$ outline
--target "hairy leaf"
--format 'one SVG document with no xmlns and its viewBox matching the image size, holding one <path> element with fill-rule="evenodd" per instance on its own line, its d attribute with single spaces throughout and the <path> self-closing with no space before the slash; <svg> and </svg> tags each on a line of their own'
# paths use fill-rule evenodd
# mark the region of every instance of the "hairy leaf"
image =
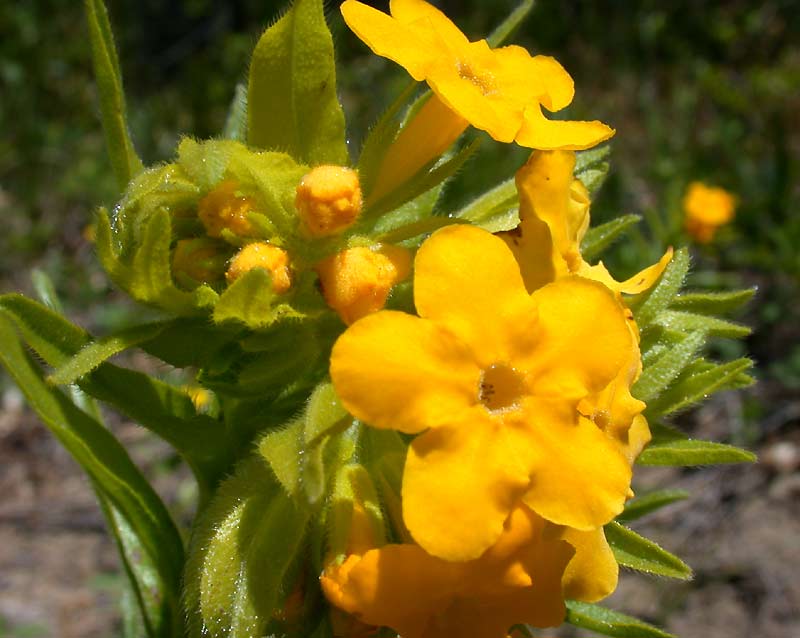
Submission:
<svg viewBox="0 0 800 638">
<path fill-rule="evenodd" d="M 750 452 L 730 445 L 700 440 L 686 439 L 652 444 L 647 447 L 637 459 L 637 463 L 641 465 L 676 466 L 688 466 L 754 462 L 758 461 L 756 455 Z"/>
<path fill-rule="evenodd" d="M 566 621 L 574 626 L 584 628 L 608 636 L 616 638 L 675 638 L 670 634 L 638 619 L 605 608 L 595 604 L 572 601 L 567 601 L 567 612 Z"/>
<path fill-rule="evenodd" d="M 629 228 L 639 222 L 642 219 L 637 215 L 624 215 L 602 225 L 589 229 L 583 239 L 581 246 L 581 254 L 586 261 L 592 261 L 597 257 L 617 239 L 622 234 Z"/>
<path fill-rule="evenodd" d="M 629 522 L 640 518 L 661 508 L 689 497 L 689 493 L 684 490 L 678 489 L 665 489 L 652 492 L 634 498 L 626 502 L 624 511 L 615 519 L 619 522 Z"/>
<path fill-rule="evenodd" d="M 663 576 L 686 580 L 692 578 L 692 570 L 682 561 L 653 542 L 618 523 L 613 521 L 604 527 L 606 538 L 619 564 L 636 570 Z"/>
</svg>

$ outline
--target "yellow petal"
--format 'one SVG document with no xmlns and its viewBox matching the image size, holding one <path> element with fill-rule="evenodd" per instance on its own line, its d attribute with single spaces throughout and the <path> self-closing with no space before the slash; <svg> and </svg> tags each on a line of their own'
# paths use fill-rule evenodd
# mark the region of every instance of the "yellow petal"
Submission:
<svg viewBox="0 0 800 638">
<path fill-rule="evenodd" d="M 579 400 L 606 387 L 631 360 L 635 346 L 625 315 L 625 308 L 610 290 L 601 284 L 580 277 L 569 276 L 547 285 L 534 292 L 531 297 L 538 309 L 538 321 L 536 325 L 536 348 L 524 362 L 518 358 L 518 365 L 528 373 L 527 379 L 532 395 L 540 397 L 556 397 Z"/>
<path fill-rule="evenodd" d="M 671 260 L 673 255 L 673 250 L 670 246 L 658 262 L 648 267 L 641 271 L 636 275 L 625 281 L 618 284 L 618 288 L 619 292 L 632 295 L 640 293 L 652 287 L 661 275 Z"/>
<path fill-rule="evenodd" d="M 435 56 L 431 54 L 431 40 L 424 38 L 425 34 L 406 25 L 384 13 L 354 0 L 345 0 L 340 8 L 346 24 L 378 55 L 389 58 L 404 67 L 415 80 L 419 81 L 424 79 Z"/>
<path fill-rule="evenodd" d="M 477 558 L 496 541 L 511 510 L 528 485 L 530 459 L 526 458 L 530 448 L 523 431 L 507 427 L 499 420 L 491 418 L 483 408 L 476 407 L 469 417 L 451 426 L 429 431 L 416 438 L 409 448 L 403 479 L 403 514 L 404 520 L 415 541 L 431 554 L 448 560 L 461 561 Z"/>
<path fill-rule="evenodd" d="M 574 96 L 574 82 L 569 74 L 558 61 L 551 57 L 538 55 L 531 57 L 528 51 L 521 47 L 512 45 L 493 50 L 500 67 L 498 79 L 503 88 L 504 96 L 513 97 L 524 107 L 531 106 L 533 102 L 539 102 L 552 111 L 558 111 L 570 104 Z"/>
<path fill-rule="evenodd" d="M 458 335 L 472 347 L 483 369 L 497 362 L 513 363 L 519 352 L 534 350 L 533 327 L 536 317 L 534 308 L 527 294 L 514 256 L 502 240 L 479 228 L 465 225 L 455 225 L 438 230 L 419 249 L 415 263 L 414 290 L 416 307 L 420 315 L 442 324 Z"/>
<path fill-rule="evenodd" d="M 468 43 L 468 39 L 452 21 L 443 13 L 432 5 L 422 0 L 390 0 L 390 11 L 393 17 L 405 25 L 413 25 L 420 29 L 424 25 L 436 32 L 454 46 L 461 46 Z"/>
<path fill-rule="evenodd" d="M 518 263 L 527 291 L 532 292 L 556 279 L 556 265 L 561 264 L 561 260 L 554 259 L 553 242 L 549 227 L 542 221 L 534 217 L 521 221 L 518 227 L 510 231 L 496 233 L 509 247 Z"/>
<path fill-rule="evenodd" d="M 531 148 L 545 150 L 585 150 L 611 138 L 616 131 L 599 121 L 574 121 L 552 120 L 545 118 L 539 106 L 535 105 L 526 109 L 522 126 L 515 140 L 519 145 Z"/>
<path fill-rule="evenodd" d="M 441 611 L 457 585 L 461 570 L 461 565 L 438 560 L 428 555 L 416 545 L 389 545 L 382 548 L 368 551 L 362 556 L 351 556 L 341 566 L 327 569 L 320 580 L 324 592 L 329 601 L 338 607 L 356 615 L 362 621 L 372 625 L 391 627 L 408 638 L 422 637 L 431 617 Z"/>
<path fill-rule="evenodd" d="M 646 419 L 641 415 L 636 415 L 628 432 L 628 445 L 626 450 L 626 454 L 630 463 L 633 464 L 639 455 L 651 440 L 652 436 Z"/>
<path fill-rule="evenodd" d="M 396 311 L 380 311 L 356 321 L 338 338 L 331 355 L 330 373 L 337 393 L 348 411 L 371 425 L 412 433 L 450 423 L 476 402 L 480 371 L 471 353 L 455 336 L 426 320 Z"/>
<path fill-rule="evenodd" d="M 591 421 L 583 417 L 577 417 L 573 408 L 560 402 L 532 399 L 525 409 L 532 415 L 533 428 L 538 456 L 532 470 L 530 487 L 524 497 L 524 502 L 539 515 L 552 522 L 582 530 L 589 530 L 604 525 L 622 511 L 631 479 L 630 465 L 617 444 Z"/>
<path fill-rule="evenodd" d="M 602 528 L 588 531 L 581 531 L 565 527 L 562 536 L 576 550 L 565 571 L 562 580 L 565 597 L 586 602 L 596 602 L 610 595 L 616 588 L 618 579 L 619 567 L 611 549 L 607 542 Z"/>
</svg>

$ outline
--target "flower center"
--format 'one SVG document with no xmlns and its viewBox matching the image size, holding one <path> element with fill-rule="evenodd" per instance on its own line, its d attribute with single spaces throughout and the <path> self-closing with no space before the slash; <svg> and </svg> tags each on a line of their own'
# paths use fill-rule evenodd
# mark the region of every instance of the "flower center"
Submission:
<svg viewBox="0 0 800 638">
<path fill-rule="evenodd" d="M 506 364 L 498 363 L 490 366 L 483 371 L 480 382 L 479 391 L 480 400 L 486 409 L 492 412 L 504 411 L 518 407 L 520 399 L 524 396 L 526 388 L 523 376 L 514 368 Z"/>
<path fill-rule="evenodd" d="M 484 70 L 478 74 L 469 63 L 460 59 L 456 65 L 460 78 L 468 81 L 475 85 L 484 96 L 496 93 L 496 82 L 493 74 Z"/>
</svg>

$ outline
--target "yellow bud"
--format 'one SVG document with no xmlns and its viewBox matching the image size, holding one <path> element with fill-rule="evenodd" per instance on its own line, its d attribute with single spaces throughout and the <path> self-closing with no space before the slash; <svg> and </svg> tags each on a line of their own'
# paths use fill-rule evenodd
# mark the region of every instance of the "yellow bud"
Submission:
<svg viewBox="0 0 800 638">
<path fill-rule="evenodd" d="M 291 277 L 289 267 L 289 257 L 287 251 L 265 242 L 255 242 L 245 245 L 233 258 L 226 273 L 226 278 L 230 284 L 245 273 L 255 268 L 261 268 L 269 272 L 272 278 L 272 288 L 277 293 L 282 293 L 287 291 L 291 285 Z"/>
<path fill-rule="evenodd" d="M 306 230 L 311 237 L 320 237 L 338 234 L 354 223 L 360 214 L 362 205 L 362 195 L 358 175 L 355 171 L 347 167 L 328 165 L 322 165 L 314 168 L 302 178 L 296 190 L 295 206 Z"/>
<path fill-rule="evenodd" d="M 208 235 L 212 237 L 221 237 L 223 229 L 227 229 L 235 235 L 245 237 L 251 234 L 252 228 L 247 216 L 254 208 L 253 202 L 248 198 L 237 194 L 238 183 L 233 180 L 225 180 L 203 198 L 198 205 L 198 216 L 205 227 Z"/>
<path fill-rule="evenodd" d="M 385 246 L 375 250 L 365 247 L 356 247 L 345 250 L 318 263 L 315 269 L 319 276 L 323 295 L 329 306 L 338 312 L 343 321 L 348 325 L 367 314 L 380 310 L 384 305 L 393 286 L 409 274 L 411 265 L 411 256 L 407 250 L 396 246 Z"/>
<path fill-rule="evenodd" d="M 220 253 L 218 243 L 204 238 L 197 238 L 193 239 L 182 239 L 177 241 L 172 258 L 172 273 L 178 283 L 189 287 L 193 287 L 201 283 L 207 283 L 220 279 L 224 270 L 225 256 Z"/>
</svg>

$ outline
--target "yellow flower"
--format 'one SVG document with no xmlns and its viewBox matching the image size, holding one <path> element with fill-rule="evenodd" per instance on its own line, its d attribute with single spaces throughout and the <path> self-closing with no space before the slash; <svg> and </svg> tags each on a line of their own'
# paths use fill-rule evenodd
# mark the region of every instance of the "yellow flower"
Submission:
<svg viewBox="0 0 800 638">
<path fill-rule="evenodd" d="M 697 241 L 701 243 L 707 243 L 711 241 L 718 228 L 728 223 L 733 219 L 737 200 L 735 196 L 721 188 L 708 186 L 700 182 L 691 182 L 683 201 L 683 206 L 685 215 L 684 222 L 686 231 Z"/>
<path fill-rule="evenodd" d="M 355 0 L 346 0 L 340 7 L 347 25 L 377 54 L 389 58 L 403 66 L 416 81 L 425 80 L 439 99 L 458 115 L 501 142 L 515 141 L 522 146 L 541 149 L 586 149 L 610 138 L 615 131 L 601 122 L 557 121 L 546 119 L 541 107 L 553 112 L 564 109 L 574 99 L 573 79 L 555 59 L 545 56 L 532 56 L 523 48 L 513 45 L 492 50 L 485 40 L 471 42 L 444 14 L 423 0 L 391 0 L 391 17 Z"/>
<path fill-rule="evenodd" d="M 617 283 L 602 263 L 592 266 L 585 261 L 580 252 L 580 246 L 589 224 L 590 201 L 587 191 L 581 182 L 573 177 L 575 154 L 569 151 L 542 151 L 533 153 L 527 163 L 517 172 L 516 182 L 520 200 L 520 224 L 515 230 L 500 234 L 517 258 L 528 290 L 533 291 L 546 284 L 568 275 L 577 275 L 598 281 L 618 293 L 635 294 L 648 289 L 655 283 L 672 257 L 672 248 L 668 249 L 660 261 L 627 280 Z"/>
<path fill-rule="evenodd" d="M 232 283 L 245 273 L 255 268 L 260 268 L 269 272 L 272 279 L 272 289 L 277 293 L 287 292 L 291 285 L 291 277 L 289 267 L 289 255 L 282 249 L 266 242 L 253 242 L 242 248 L 233 258 L 226 273 L 227 283 Z"/>
<path fill-rule="evenodd" d="M 399 281 L 407 277 L 410 271 L 410 255 L 406 249 L 393 246 L 382 246 L 374 249 L 363 247 L 349 248 L 322 261 L 315 268 L 319 276 L 323 296 L 330 307 L 337 311 L 344 322 L 348 325 L 367 314 L 380 310 L 384 305 L 393 286 Z"/>
<path fill-rule="evenodd" d="M 419 317 L 391 311 L 376 312 L 354 323 L 339 339 L 332 350 L 330 370 L 334 386 L 345 407 L 356 417 L 376 427 L 419 435 L 410 444 L 403 477 L 403 518 L 415 541 L 432 555 L 451 560 L 469 560 L 479 556 L 498 539 L 507 516 L 520 500 L 547 521 L 587 531 L 605 524 L 621 511 L 629 489 L 631 470 L 624 446 L 581 412 L 638 357 L 638 348 L 621 303 L 606 286 L 580 277 L 566 277 L 528 294 L 514 256 L 501 240 L 478 228 L 458 225 L 438 230 L 422 245 L 416 257 L 414 280 L 415 302 Z"/>
<path fill-rule="evenodd" d="M 302 178 L 296 190 L 295 206 L 298 214 L 308 234 L 314 237 L 320 237 L 338 234 L 353 224 L 359 216 L 362 205 L 362 195 L 358 175 L 354 170 L 342 166 L 322 165 L 314 168 Z"/>
<path fill-rule="evenodd" d="M 198 205 L 198 215 L 210 237 L 221 237 L 224 228 L 238 236 L 245 237 L 251 234 L 252 228 L 247 216 L 254 208 L 254 203 L 249 198 L 239 195 L 237 191 L 238 185 L 235 180 L 224 180 L 201 200 Z"/>
<path fill-rule="evenodd" d="M 350 556 L 340 565 L 328 567 L 321 578 L 323 591 L 330 602 L 368 624 L 390 627 L 405 638 L 440 638 L 446 636 L 468 636 L 472 638 L 503 638 L 512 624 L 525 623 L 541 627 L 561 624 L 564 614 L 562 578 L 575 550 L 539 517 L 523 505 L 511 513 L 497 542 L 477 559 L 465 562 L 451 562 L 432 556 L 414 544 L 388 545 Z"/>
</svg>

